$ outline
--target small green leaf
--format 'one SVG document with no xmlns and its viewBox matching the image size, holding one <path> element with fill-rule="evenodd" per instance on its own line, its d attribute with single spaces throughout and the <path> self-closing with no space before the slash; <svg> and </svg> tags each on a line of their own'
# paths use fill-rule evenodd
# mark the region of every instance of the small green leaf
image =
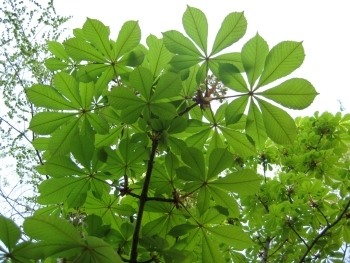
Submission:
<svg viewBox="0 0 350 263">
<path fill-rule="evenodd" d="M 196 57 L 201 56 L 200 52 L 194 44 L 186 37 L 181 33 L 175 30 L 171 30 L 163 33 L 163 41 L 166 48 L 171 52 L 175 54 L 191 56 Z"/>
<path fill-rule="evenodd" d="M 208 28 L 208 24 L 207 19 L 204 13 L 200 10 L 199 9 L 188 6 L 187 7 L 187 8 L 184 14 L 183 13 L 182 21 L 184 28 L 188 36 L 190 36 L 193 41 L 200 47 L 205 54 L 207 53 L 207 46 Z"/>
<path fill-rule="evenodd" d="M 315 89 L 310 82 L 304 79 L 298 78 L 294 78 L 286 81 L 275 87 L 260 93 L 259 94 L 280 104 L 285 107 L 293 109 L 299 109 L 297 110 L 303 109 L 307 107 L 311 104 L 318 93 L 317 93 Z"/>
<path fill-rule="evenodd" d="M 260 75 L 264 67 L 266 56 L 268 55 L 269 51 L 268 45 L 264 39 L 257 33 L 257 34 L 251 39 L 243 46 L 241 56 L 242 54 L 242 62 L 246 73 L 251 87 L 252 87 Z"/>
<path fill-rule="evenodd" d="M 246 31 L 247 26 L 247 22 L 243 12 L 233 12 L 226 16 L 216 36 L 210 56 L 215 54 L 219 52 L 225 48 L 228 47 L 242 38 Z"/>
<path fill-rule="evenodd" d="M 275 106 L 260 99 L 257 99 L 262 112 L 262 115 L 267 135 L 275 142 L 281 144 L 292 144 L 296 136 L 296 128 L 294 120 L 290 116 L 290 115 L 283 110 Z"/>
<path fill-rule="evenodd" d="M 285 41 L 280 43 L 273 47 L 269 53 L 266 58 L 264 70 L 255 89 L 257 89 L 274 81 L 290 74 L 302 64 L 305 56 L 303 47 L 301 42 Z"/>
</svg>

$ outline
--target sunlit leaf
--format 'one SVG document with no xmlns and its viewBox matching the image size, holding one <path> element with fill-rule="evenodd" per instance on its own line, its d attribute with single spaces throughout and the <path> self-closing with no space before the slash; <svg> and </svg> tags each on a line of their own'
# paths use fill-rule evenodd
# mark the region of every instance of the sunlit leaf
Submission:
<svg viewBox="0 0 350 263">
<path fill-rule="evenodd" d="M 138 45 L 140 41 L 141 37 L 141 30 L 139 26 L 138 21 L 128 21 L 123 24 L 123 25 L 120 31 L 119 32 L 117 40 L 115 46 L 116 58 L 120 58 L 123 55 L 130 51 Z"/>
<path fill-rule="evenodd" d="M 201 53 L 191 41 L 181 33 L 175 30 L 171 30 L 163 33 L 163 41 L 166 48 L 171 52 L 175 54 L 191 56 L 196 57 L 201 56 Z"/>
</svg>

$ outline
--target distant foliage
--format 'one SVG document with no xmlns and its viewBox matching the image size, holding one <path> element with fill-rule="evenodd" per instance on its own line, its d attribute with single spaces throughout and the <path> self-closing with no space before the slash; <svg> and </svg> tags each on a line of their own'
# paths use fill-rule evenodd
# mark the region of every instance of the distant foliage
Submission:
<svg viewBox="0 0 350 263">
<path fill-rule="evenodd" d="M 208 48 L 208 21 L 201 10 L 188 6 L 182 20 L 186 35 L 174 30 L 164 32 L 161 40 L 153 35 L 147 37 L 145 46 L 140 44 L 141 30 L 137 21 L 128 21 L 122 25 L 117 38 L 110 38 L 110 29 L 100 21 L 88 18 L 82 28 L 73 30 L 74 37 L 62 42 L 50 41 L 47 46 L 53 56 L 45 60 L 45 65 L 54 75 L 51 83 L 37 83 L 25 89 L 29 101 L 40 110 L 31 119 L 29 128 L 35 135 L 33 145 L 44 161 L 36 169 L 45 179 L 38 187 L 40 208 L 23 222 L 23 231 L 7 218 L 0 216 L 0 239 L 6 247 L 0 247 L 4 258 L 17 262 L 43 259 L 50 261 L 59 258 L 64 262 L 236 262 L 276 261 L 287 262 L 336 258 L 349 241 L 348 206 L 349 208 L 347 147 L 349 132 L 349 115 L 343 116 L 326 114 L 294 121 L 283 108 L 304 109 L 312 103 L 317 93 L 310 82 L 301 78 L 282 79 L 300 67 L 305 57 L 302 42 L 284 41 L 271 48 L 259 33 L 245 43 L 241 52 L 222 52 L 244 36 L 248 24 L 243 13 L 231 13 L 225 17 L 212 45 Z M 278 169 L 277 176 L 268 179 L 256 171 L 261 164 L 265 173 L 268 169 Z M 325 237 L 331 233 L 338 236 L 330 242 Z M 19 242 L 21 236 L 31 241 Z M 218 101 L 221 106 L 214 107 L 213 101 Z"/>
</svg>

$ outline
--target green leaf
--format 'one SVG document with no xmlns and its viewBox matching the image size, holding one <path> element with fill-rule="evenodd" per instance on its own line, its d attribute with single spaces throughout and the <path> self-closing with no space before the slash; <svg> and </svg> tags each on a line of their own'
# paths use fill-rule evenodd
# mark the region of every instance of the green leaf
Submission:
<svg viewBox="0 0 350 263">
<path fill-rule="evenodd" d="M 31 87 L 27 89 L 26 88 L 26 93 L 28 97 L 28 98 L 35 106 L 40 107 L 44 107 L 49 109 L 64 110 L 68 110 L 77 109 L 77 107 L 63 97 L 57 90 L 52 87 L 40 84 L 36 84 Z"/>
<path fill-rule="evenodd" d="M 76 114 L 77 113 L 70 113 L 50 112 L 39 112 L 38 114 L 34 115 L 35 116 L 31 119 L 29 128 L 34 132 L 38 134 L 45 135 L 50 134 L 56 130 L 62 125 L 70 121 Z"/>
<path fill-rule="evenodd" d="M 46 68 L 50 70 L 51 71 L 63 70 L 64 69 L 71 65 L 70 64 L 66 62 L 61 61 L 61 60 L 54 58 L 49 58 L 45 60 L 45 64 Z"/>
<path fill-rule="evenodd" d="M 107 121 L 101 116 L 99 114 L 95 113 L 88 112 L 87 115 L 87 117 L 92 126 L 97 133 L 102 134 L 108 134 L 109 130 L 109 126 Z"/>
<path fill-rule="evenodd" d="M 45 168 L 47 173 L 52 177 L 63 177 L 73 175 L 81 175 L 85 174 L 69 157 L 65 156 L 55 156 L 57 157 L 50 158 L 45 164 Z"/>
<path fill-rule="evenodd" d="M 212 262 L 219 263 L 225 263 L 226 261 L 224 259 L 222 254 L 219 249 L 218 245 L 213 242 L 210 237 L 205 231 L 203 228 L 202 233 L 203 233 L 202 244 L 202 263 L 214 263 Z"/>
<path fill-rule="evenodd" d="M 197 184 L 199 188 L 201 184 L 201 183 L 204 179 L 204 175 L 202 174 L 198 174 L 198 172 L 188 167 L 183 166 L 176 169 L 176 173 L 177 177 L 178 178 L 185 181 L 197 181 Z"/>
<path fill-rule="evenodd" d="M 256 152 L 254 147 L 251 143 L 247 138 L 246 135 L 236 131 L 227 128 L 221 127 L 220 126 L 220 130 L 230 146 L 236 151 L 244 156 L 250 156 L 255 154 Z"/>
<path fill-rule="evenodd" d="M 166 48 L 171 52 L 175 54 L 184 55 L 195 57 L 197 57 L 202 56 L 200 52 L 194 44 L 186 37 L 181 33 L 175 30 L 171 30 L 163 33 L 163 41 Z"/>
<path fill-rule="evenodd" d="M 131 90 L 124 87 L 119 86 L 112 89 L 108 96 L 108 100 L 111 106 L 118 110 L 128 108 L 126 107 L 133 106 L 142 106 L 144 105 L 143 101 L 134 94 Z"/>
<path fill-rule="evenodd" d="M 167 103 L 155 103 L 151 104 L 151 109 L 152 113 L 161 118 L 166 120 L 170 120 L 174 118 L 178 115 L 174 106 L 174 105 Z"/>
<path fill-rule="evenodd" d="M 70 61 L 70 59 L 64 48 L 64 46 L 60 43 L 56 41 L 48 41 L 48 48 L 51 53 L 58 58 L 62 60 L 69 61 Z"/>
<path fill-rule="evenodd" d="M 191 147 L 195 147 L 199 149 L 202 149 L 204 144 L 205 144 L 212 130 L 211 128 L 206 128 L 206 129 L 193 134 L 194 135 L 189 136 L 185 141 L 188 146 Z"/>
<path fill-rule="evenodd" d="M 217 187 L 212 185 L 213 184 L 209 184 L 208 187 L 213 198 L 216 204 L 223 207 L 227 208 L 229 213 L 229 216 L 234 218 L 238 218 L 240 214 L 239 208 L 237 203 L 234 197 L 230 196 L 227 192 L 228 191 L 224 191 Z"/>
<path fill-rule="evenodd" d="M 170 52 L 168 50 L 165 46 L 162 39 L 159 39 L 153 35 L 150 35 L 147 39 L 146 41 L 149 47 L 149 50 L 147 55 L 149 62 L 149 68 L 152 73 L 154 77 L 158 76 L 161 72 L 167 65 L 173 56 L 174 55 Z"/>
<path fill-rule="evenodd" d="M 166 98 L 169 99 L 180 94 L 180 92 L 182 89 L 182 83 L 179 75 L 174 73 L 164 73 L 159 80 L 154 93 L 151 98 L 151 101 L 156 101 L 160 99 Z"/>
<path fill-rule="evenodd" d="M 75 137 L 72 141 L 71 147 L 71 151 L 74 156 L 85 168 L 90 169 L 91 165 L 92 158 L 95 151 L 95 149 L 94 145 L 95 139 L 93 131 L 91 129 L 91 132 L 83 135 L 81 133 L 80 135 Z"/>
<path fill-rule="evenodd" d="M 227 64 L 226 63 L 234 65 L 241 73 L 242 71 L 243 73 L 244 69 L 241 58 L 241 53 L 237 52 L 230 52 L 232 53 L 228 53 L 216 56 L 216 57 L 211 58 L 209 62 L 213 62 L 217 64 L 217 66 L 218 68 L 219 64 L 218 66 L 219 63 L 223 64 Z M 217 74 L 216 72 L 215 74 Z"/>
<path fill-rule="evenodd" d="M 177 55 L 173 57 L 169 63 L 169 64 L 177 70 L 179 71 L 187 69 L 197 64 L 203 60 L 202 58 L 198 57 L 191 56 L 187 55 Z"/>
<path fill-rule="evenodd" d="M 79 119 L 77 117 L 76 119 L 71 121 L 71 122 L 64 126 L 60 129 L 55 131 L 52 136 L 51 140 L 49 142 L 49 151 L 52 157 L 58 155 L 64 155 L 68 153 L 70 149 L 71 141 L 76 134 L 77 134 L 78 126 Z"/>
<path fill-rule="evenodd" d="M 92 43 L 104 56 L 108 57 L 110 61 L 114 60 L 113 54 L 111 48 L 111 46 L 109 40 L 110 29 L 98 20 L 89 18 L 87 18 L 87 19 L 83 26 L 83 32 L 88 41 Z"/>
<path fill-rule="evenodd" d="M 33 147 L 37 150 L 41 151 L 42 150 L 47 150 L 48 148 L 48 143 L 50 139 L 51 138 L 45 137 L 38 137 L 36 138 L 32 141 L 32 143 Z"/>
<path fill-rule="evenodd" d="M 139 43 L 141 38 L 141 30 L 139 26 L 138 21 L 128 21 L 123 24 L 123 25 L 120 31 L 119 32 L 117 40 L 115 46 L 116 57 L 117 59 L 121 57 L 123 55 L 135 48 Z"/>
<path fill-rule="evenodd" d="M 245 71 L 247 75 L 250 86 L 252 87 L 260 75 L 264 67 L 266 57 L 269 53 L 269 49 L 268 45 L 264 39 L 257 33 L 252 39 L 251 39 L 243 46 L 241 56 L 242 54 L 242 61 Z"/>
<path fill-rule="evenodd" d="M 248 92 L 249 90 L 245 81 L 240 72 L 238 68 L 231 64 L 219 64 L 219 70 L 218 68 L 220 78 L 225 85 L 235 91 L 240 92 Z"/>
<path fill-rule="evenodd" d="M 237 226 L 228 225 L 224 226 L 217 226 L 205 229 L 213 236 L 214 240 L 215 239 L 222 243 L 224 243 L 232 247 L 237 250 L 241 250 L 249 248 L 253 246 L 254 244 L 248 235 L 242 231 L 242 229 Z"/>
<path fill-rule="evenodd" d="M 220 149 L 215 149 L 210 153 L 208 170 L 207 179 L 208 180 L 220 174 L 224 169 L 229 168 L 232 163 L 233 156 L 226 150 L 228 149 L 218 148 Z"/>
<path fill-rule="evenodd" d="M 280 43 L 273 47 L 269 53 L 266 58 L 264 70 L 255 89 L 257 89 L 274 81 L 290 74 L 302 64 L 305 56 L 303 47 L 301 42 L 285 41 Z"/>
<path fill-rule="evenodd" d="M 251 100 L 248 113 L 246 124 L 246 133 L 254 140 L 256 148 L 261 149 L 265 146 L 265 142 L 267 138 L 267 137 L 263 120 L 263 117 L 260 111 L 254 101 L 255 100 Z"/>
<path fill-rule="evenodd" d="M 11 220 L 7 218 L 2 215 L 0 215 L 0 239 L 3 244 L 8 248 L 8 251 L 12 251 L 21 236 L 21 232 L 18 226 Z"/>
<path fill-rule="evenodd" d="M 261 110 L 264 123 L 266 130 L 267 135 L 275 142 L 281 144 L 292 144 L 296 136 L 296 128 L 294 120 L 290 116 L 290 115 L 283 110 L 273 105 L 262 100 L 258 99 L 258 102 Z"/>
<path fill-rule="evenodd" d="M 98 51 L 89 44 L 83 40 L 78 38 L 70 38 L 63 43 L 68 54 L 72 58 L 77 61 L 91 61 L 100 63 L 104 63 L 108 61 L 107 60 L 103 55 L 103 54 Z"/>
<path fill-rule="evenodd" d="M 208 182 L 208 184 L 213 185 L 221 189 L 226 191 L 233 192 L 244 195 L 251 195 L 256 193 L 259 189 L 262 178 L 255 173 L 254 171 L 250 170 L 239 170 L 241 171 L 234 172 L 225 176 L 214 181 Z"/>
<path fill-rule="evenodd" d="M 204 179 L 205 175 L 205 164 L 203 154 L 200 149 L 194 148 L 187 148 L 187 150 L 182 153 L 181 157 L 184 163 L 186 164 L 201 175 Z"/>
<path fill-rule="evenodd" d="M 193 41 L 200 47 L 205 54 L 207 53 L 207 48 L 208 28 L 208 24 L 207 19 L 204 13 L 200 10 L 199 9 L 188 6 L 187 7 L 187 8 L 184 14 L 183 13 L 182 21 L 184 28 L 188 36 L 190 36 Z"/>
<path fill-rule="evenodd" d="M 120 119 L 122 123 L 123 122 L 128 124 L 132 124 L 136 122 L 139 118 L 141 114 L 142 110 L 144 110 L 145 107 L 144 104 L 137 104 L 127 107 L 126 109 L 122 110 Z"/>
<path fill-rule="evenodd" d="M 226 125 L 234 124 L 235 123 L 239 121 L 243 115 L 245 110 L 248 103 L 249 96 L 242 96 L 239 98 L 235 99 L 231 102 L 228 105 L 226 109 L 225 114 Z"/>
<path fill-rule="evenodd" d="M 244 16 L 244 12 L 233 12 L 226 16 L 216 36 L 210 56 L 211 56 L 217 53 L 236 42 L 241 38 L 242 38 L 246 31 L 247 26 L 247 22 Z"/>
<path fill-rule="evenodd" d="M 210 192 L 206 186 L 202 186 L 200 190 L 197 197 L 197 207 L 200 216 L 204 214 L 209 208 L 210 198 L 211 198 L 210 193 Z"/>
<path fill-rule="evenodd" d="M 170 235 L 174 237 L 179 237 L 184 235 L 188 233 L 192 230 L 198 227 L 196 226 L 198 225 L 184 224 L 180 224 L 175 226 L 168 232 L 168 235 Z"/>
<path fill-rule="evenodd" d="M 54 242 L 61 241 L 65 242 L 69 244 L 82 244 L 83 241 L 79 233 L 72 224 L 65 220 L 60 218 L 41 215 L 38 216 L 26 218 L 23 224 L 24 232 L 32 238 L 39 240 L 52 241 Z"/>
<path fill-rule="evenodd" d="M 284 82 L 277 86 L 260 93 L 259 94 L 280 104 L 285 107 L 293 109 L 298 109 L 298 110 L 306 108 L 311 104 L 318 93 L 317 93 L 315 89 L 310 82 L 304 79 L 298 78 L 294 78 Z"/>
<path fill-rule="evenodd" d="M 137 67 L 135 70 L 130 73 L 130 77 L 129 78 L 131 86 L 141 93 L 140 94 L 147 100 L 145 101 L 149 101 L 151 92 L 151 90 L 153 83 L 153 76 L 151 72 L 148 69 L 140 67 Z"/>
<path fill-rule="evenodd" d="M 79 91 L 78 83 L 76 81 L 72 76 L 64 72 L 60 72 L 54 75 L 54 84 L 56 89 L 64 96 L 71 101 L 74 106 L 78 108 L 82 105 L 80 96 Z"/>
<path fill-rule="evenodd" d="M 90 82 L 88 83 L 79 83 L 79 91 L 82 103 L 82 107 L 83 109 L 87 109 L 91 108 L 91 104 L 93 97 L 94 91 L 95 89 L 94 82 Z"/>
</svg>

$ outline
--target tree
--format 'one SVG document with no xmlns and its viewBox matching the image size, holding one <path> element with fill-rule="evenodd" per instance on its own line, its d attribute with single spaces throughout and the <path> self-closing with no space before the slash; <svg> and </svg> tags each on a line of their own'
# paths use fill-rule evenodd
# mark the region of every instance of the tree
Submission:
<svg viewBox="0 0 350 263">
<path fill-rule="evenodd" d="M 116 40 L 109 39 L 109 28 L 97 20 L 87 19 L 83 27 L 73 31 L 74 37 L 62 42 L 52 41 L 47 45 L 54 56 L 45 61 L 46 67 L 54 73 L 53 83 L 49 85 L 38 83 L 25 90 L 28 100 L 42 110 L 31 119 L 30 128 L 36 135 L 32 145 L 42 153 L 44 163 L 37 166 L 38 173 L 50 177 L 39 185 L 37 202 L 42 206 L 23 222 L 23 232 L 9 219 L 0 216 L 0 238 L 6 247 L 0 247 L 4 257 L 16 262 L 27 262 L 31 260 L 61 258 L 63 262 L 217 262 L 258 260 L 260 242 L 264 243 L 263 260 L 278 258 L 271 248 L 282 257 L 290 247 L 287 241 L 280 247 L 276 246 L 279 240 L 298 240 L 299 258 L 302 263 L 305 258 L 300 250 L 303 241 L 306 257 L 321 249 L 318 243 L 322 238 L 321 226 L 325 222 L 339 226 L 348 208 L 344 199 L 344 206 L 339 202 L 340 213 L 321 216 L 324 220 L 315 224 L 313 235 L 306 238 L 306 233 L 295 227 L 294 222 L 306 224 L 306 219 L 294 220 L 294 213 L 287 223 L 288 233 L 282 231 L 281 218 L 296 205 L 300 195 L 275 196 L 267 190 L 281 184 L 299 186 L 293 181 L 299 178 L 283 170 L 281 178 L 267 179 L 255 172 L 259 163 L 263 163 L 264 171 L 272 164 L 279 164 L 284 169 L 295 159 L 282 158 L 280 163 L 273 157 L 283 144 L 293 157 L 298 151 L 296 142 L 300 128 L 288 114 L 274 103 L 288 108 L 302 109 L 311 104 L 317 93 L 311 83 L 302 78 L 292 78 L 278 84 L 273 83 L 291 73 L 301 65 L 305 57 L 302 42 L 284 41 L 270 49 L 265 41 L 258 33 L 246 43 L 240 52 L 219 53 L 239 40 L 245 34 L 247 23 L 243 13 L 230 13 L 223 21 L 209 53 L 207 44 L 208 26 L 206 17 L 200 10 L 188 6 L 183 16 L 183 25 L 187 36 L 175 30 L 164 32 L 162 40 L 152 35 L 147 37 L 147 46 L 140 45 L 141 31 L 136 21 L 129 21 L 123 24 Z M 316 187 L 306 178 L 301 184 L 301 189 Z M 344 135 L 348 119 L 347 115 L 341 121 Z M 258 206 L 257 213 L 249 213 L 249 209 Z M 321 147 L 326 132 L 321 138 L 316 147 Z M 264 146 L 268 137 L 275 143 Z M 304 206 L 301 213 L 306 216 L 309 210 Z M 344 152 L 344 148 L 338 152 L 338 160 Z M 28 241 L 18 243 L 21 236 Z M 226 92 L 221 83 L 231 90 Z M 217 108 L 215 101 L 222 101 Z M 341 246 L 333 247 L 333 253 Z M 274 233 L 273 226 L 279 226 Z"/>
<path fill-rule="evenodd" d="M 0 187 L 0 195 L 4 200 L 2 213 L 7 213 L 16 218 L 33 213 L 32 207 L 36 204 L 32 194 L 43 179 L 36 171 L 33 163 L 42 162 L 41 153 L 33 148 L 31 144 L 35 135 L 28 128 L 30 118 L 41 109 L 34 107 L 25 94 L 25 89 L 36 83 L 40 83 L 49 85 L 52 81 L 53 74 L 44 66 L 44 60 L 49 54 L 47 40 L 57 40 L 63 31 L 62 25 L 70 18 L 57 15 L 53 5 L 53 1 L 49 1 L 47 5 L 43 6 L 35 1 L 4 0 L 1 5 L 0 22 L 1 37 L 0 42 L 0 88 L 2 97 L 0 123 L 1 140 L 0 147 L 0 157 L 4 163 L 10 165 L 1 168 L 1 180 L 5 187 Z M 7 180 L 5 173 L 11 173 L 15 170 L 16 178 L 21 184 L 21 191 L 17 192 L 11 181 Z M 23 193 L 23 185 L 30 185 L 29 191 Z M 5 190 L 13 188 L 9 193 Z M 10 210 L 4 210 L 10 206 Z"/>
</svg>

